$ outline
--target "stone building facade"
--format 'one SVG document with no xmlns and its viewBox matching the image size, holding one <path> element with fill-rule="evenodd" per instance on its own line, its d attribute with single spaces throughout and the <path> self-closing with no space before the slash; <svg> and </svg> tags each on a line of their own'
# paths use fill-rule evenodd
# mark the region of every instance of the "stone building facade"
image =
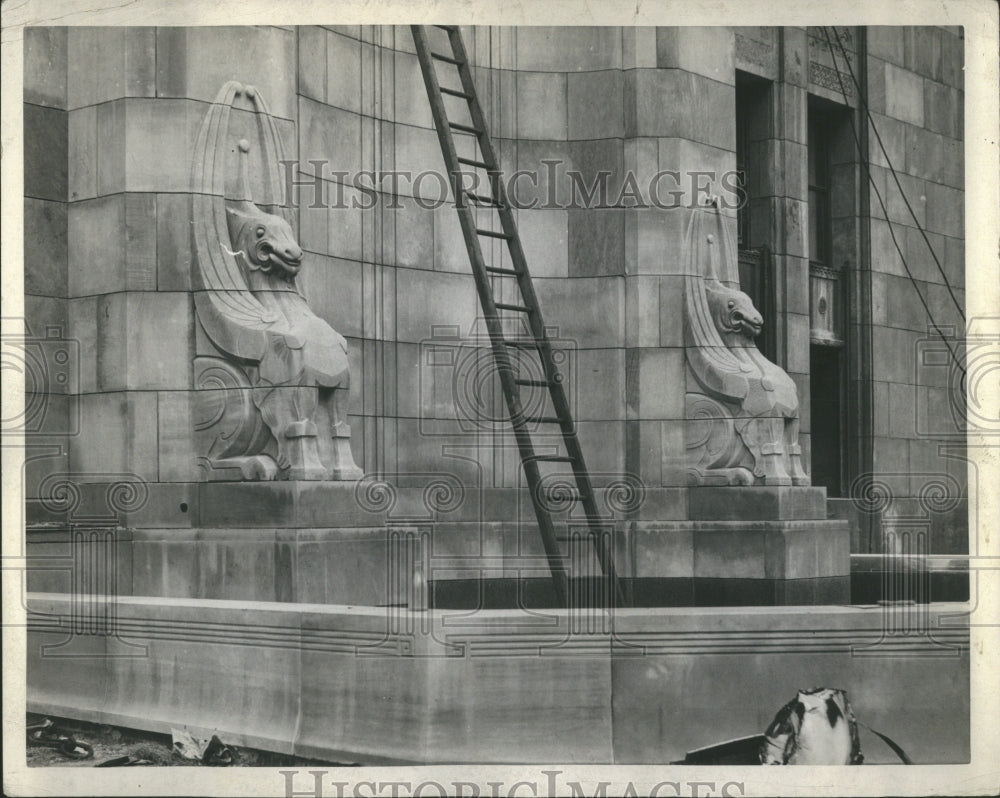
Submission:
<svg viewBox="0 0 1000 798">
<path fill-rule="evenodd" d="M 804 462 L 830 498 L 857 496 L 873 476 L 899 500 L 939 488 L 956 500 L 967 492 L 953 368 L 928 324 L 954 329 L 959 357 L 964 298 L 962 29 L 934 28 L 465 28 L 483 102 L 504 169 L 535 173 L 518 182 L 518 220 L 547 323 L 569 344 L 572 400 L 585 453 L 598 482 L 626 472 L 643 481 L 648 518 L 683 518 L 684 406 L 679 254 L 691 205 L 712 181 L 740 167 L 749 202 L 729 219 L 739 229 L 741 282 L 766 317 L 760 348 L 791 375 L 799 388 Z M 202 477 L 191 429 L 195 323 L 191 295 L 191 152 L 207 107 L 224 81 L 235 77 L 266 95 L 297 186 L 299 240 L 307 256 L 300 282 L 313 309 L 348 339 L 353 375 L 350 406 L 354 456 L 364 472 L 403 476 L 440 469 L 444 450 L 453 452 L 445 469 L 483 489 L 517 485 L 519 463 L 504 424 L 465 424 L 485 407 L 499 409 L 497 386 L 478 384 L 475 367 L 431 365 L 432 350 L 474 341 L 480 312 L 454 208 L 423 209 L 417 200 L 441 195 L 439 180 L 376 182 L 372 173 L 441 171 L 441 157 L 409 31 L 404 27 L 349 26 L 328 28 L 28 28 L 25 38 L 25 313 L 33 330 L 57 328 L 80 347 L 67 392 L 50 395 L 46 422 L 53 432 L 73 431 L 61 460 L 37 460 L 29 467 L 35 487 L 51 472 L 91 475 L 129 473 L 157 483 L 175 483 L 179 503 Z M 951 515 L 936 519 L 932 549 L 957 552 L 965 546 L 960 501 L 944 501 Z M 643 190 L 664 169 L 683 176 L 660 184 L 679 207 L 632 207 L 626 175 Z M 583 206 L 572 190 L 604 181 L 608 193 Z M 855 551 L 879 550 L 875 536 L 855 520 Z"/>
<path fill-rule="evenodd" d="M 850 581 L 866 553 L 968 552 L 968 477 L 959 376 L 964 326 L 963 35 L 958 27 L 804 28 L 462 27 L 488 123 L 506 175 L 516 177 L 517 223 L 547 325 L 553 328 L 586 461 L 614 521 L 619 569 L 635 606 L 582 618 L 501 582 L 528 573 L 547 585 L 548 572 L 484 340 L 476 291 L 455 209 L 440 202 L 442 158 L 412 40 L 407 27 L 29 28 L 24 32 L 25 319 L 48 370 L 27 385 L 26 500 L 29 609 L 28 709 L 161 731 L 184 726 L 257 747 L 340 762 L 555 761 L 642 763 L 671 761 L 725 736 L 760 733 L 789 696 L 789 685 L 837 684 L 920 763 L 969 760 L 969 639 L 954 592 L 919 605 L 851 601 Z M 313 312 L 346 338 L 351 377 L 348 412 L 353 457 L 366 479 L 258 481 L 213 477 L 202 436 L 214 432 L 195 362 L 207 349 L 197 304 L 195 152 L 220 87 L 240 82 L 227 145 L 236 162 L 241 137 L 257 142 L 247 87 L 264 99 L 285 154 L 284 196 L 274 196 L 251 147 L 247 180 L 256 201 L 271 208 L 294 199 L 293 232 L 305 254 L 298 283 Z M 802 459 L 814 485 L 691 486 L 689 451 L 697 432 L 685 398 L 692 390 L 685 298 L 691 223 L 711 195 L 747 201 L 716 206 L 725 236 L 737 242 L 739 283 L 765 318 L 757 346 L 797 385 Z M 500 601 L 418 605 L 414 585 L 429 560 L 454 583 L 494 580 Z M 432 543 L 430 560 L 405 547 L 415 538 Z M 575 576 L 594 564 L 568 547 Z M 485 252 L 492 266 L 508 264 L 499 243 Z"/>
</svg>

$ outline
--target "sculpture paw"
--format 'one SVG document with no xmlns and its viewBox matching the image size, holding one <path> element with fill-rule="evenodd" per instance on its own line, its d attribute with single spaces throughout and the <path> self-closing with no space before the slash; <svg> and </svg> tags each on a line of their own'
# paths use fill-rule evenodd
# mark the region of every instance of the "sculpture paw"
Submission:
<svg viewBox="0 0 1000 798">
<path fill-rule="evenodd" d="M 264 455 L 249 457 L 248 461 L 243 471 L 245 480 L 272 481 L 276 479 L 278 474 L 278 466 L 271 457 Z"/>
</svg>

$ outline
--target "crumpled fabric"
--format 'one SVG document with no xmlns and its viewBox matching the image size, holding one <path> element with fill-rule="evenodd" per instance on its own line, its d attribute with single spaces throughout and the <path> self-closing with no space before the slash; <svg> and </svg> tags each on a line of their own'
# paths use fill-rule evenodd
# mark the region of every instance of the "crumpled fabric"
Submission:
<svg viewBox="0 0 1000 798">
<path fill-rule="evenodd" d="M 173 752 L 184 759 L 201 762 L 206 765 L 217 766 L 225 766 L 233 764 L 235 757 L 231 748 L 223 743 L 218 736 L 214 735 L 208 739 L 198 738 L 183 730 L 171 728 Z"/>
<path fill-rule="evenodd" d="M 831 688 L 814 688 L 799 691 L 797 696 L 779 711 L 767 729 L 759 753 L 761 765 L 857 765 L 863 762 L 856 720 L 845 691 Z"/>
</svg>

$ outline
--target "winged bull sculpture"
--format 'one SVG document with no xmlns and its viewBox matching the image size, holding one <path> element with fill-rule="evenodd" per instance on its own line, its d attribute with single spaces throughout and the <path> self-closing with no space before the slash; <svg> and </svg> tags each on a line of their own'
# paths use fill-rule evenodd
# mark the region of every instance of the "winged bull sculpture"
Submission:
<svg viewBox="0 0 1000 798">
<path fill-rule="evenodd" d="M 738 289 L 737 249 L 730 230 L 715 201 L 707 207 L 694 210 L 688 227 L 685 272 L 685 350 L 689 380 L 685 401 L 687 466 L 688 482 L 695 485 L 810 485 L 810 480 L 801 463 L 797 388 L 787 372 L 761 355 L 754 341 L 765 322 L 748 295 Z"/>
<path fill-rule="evenodd" d="M 195 426 L 202 452 L 199 461 L 213 479 L 357 480 L 362 474 L 352 459 L 347 411 L 350 374 L 346 340 L 310 308 L 296 283 L 304 255 L 293 234 L 291 211 L 278 205 L 281 143 L 263 98 L 254 88 L 232 81 L 225 84 L 209 109 L 198 136 L 192 168 L 193 200 L 192 227 L 194 256 L 192 270 L 196 315 L 207 342 L 199 348 L 194 366 L 199 410 Z M 271 207 L 266 210 L 254 202 L 249 174 L 253 145 L 245 137 L 234 145 L 230 127 L 231 111 L 241 95 L 251 106 L 256 127 L 257 154 Z M 227 158 L 237 158 L 235 185 L 227 186 Z"/>
</svg>

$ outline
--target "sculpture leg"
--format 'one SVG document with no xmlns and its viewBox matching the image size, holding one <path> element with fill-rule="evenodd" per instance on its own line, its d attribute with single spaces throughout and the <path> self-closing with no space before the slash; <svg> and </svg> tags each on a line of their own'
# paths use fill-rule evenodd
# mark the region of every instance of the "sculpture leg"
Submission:
<svg viewBox="0 0 1000 798">
<path fill-rule="evenodd" d="M 756 419 L 760 436 L 760 464 L 764 472 L 764 485 L 788 486 L 792 484 L 792 480 L 785 467 L 784 437 L 783 430 L 783 419 L 770 417 Z"/>
<path fill-rule="evenodd" d="M 811 478 L 803 469 L 801 461 L 801 448 L 799 444 L 799 420 L 797 416 L 785 418 L 784 429 L 785 443 L 788 461 L 788 468 L 793 484 L 799 486 L 811 486 Z"/>
<path fill-rule="evenodd" d="M 349 399 L 349 383 L 345 377 L 344 384 L 334 389 L 321 389 L 321 400 L 329 416 L 331 447 L 329 456 L 326 460 L 329 467 L 329 479 L 341 481 L 357 480 L 363 476 L 363 472 L 355 463 L 350 445 L 351 431 L 347 421 L 347 407 Z"/>
<path fill-rule="evenodd" d="M 264 420 L 277 442 L 278 450 L 277 464 L 283 471 L 287 470 L 286 478 L 296 480 L 320 480 L 326 478 L 326 470 L 321 463 L 317 443 L 317 429 L 313 419 L 317 410 L 318 392 L 315 386 L 277 386 L 255 389 L 254 398 Z"/>
</svg>

